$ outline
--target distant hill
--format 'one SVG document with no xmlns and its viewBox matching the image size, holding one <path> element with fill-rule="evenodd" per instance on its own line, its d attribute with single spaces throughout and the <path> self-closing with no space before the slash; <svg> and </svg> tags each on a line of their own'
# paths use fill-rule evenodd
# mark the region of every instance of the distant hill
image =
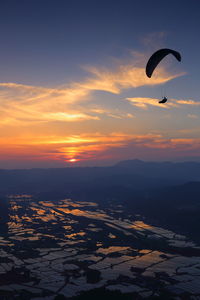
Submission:
<svg viewBox="0 0 200 300">
<path fill-rule="evenodd" d="M 136 190 L 140 190 L 163 187 L 172 185 L 183 184 L 192 181 L 199 181 L 200 177 L 200 163 L 190 162 L 181 163 L 161 162 L 146 162 L 138 160 L 130 160 L 128 161 L 123 161 L 113 166 L 107 167 L 86 167 L 51 169 L 38 169 L 16 170 L 0 170 L 0 194 L 27 192 L 32 193 L 45 191 L 46 192 L 50 191 L 59 192 L 61 191 L 66 192 L 80 191 L 92 189 L 98 189 L 116 187 L 122 187 Z"/>
<path fill-rule="evenodd" d="M 179 163 L 169 162 L 146 162 L 139 160 L 125 160 L 127 161 L 118 162 L 120 163 L 116 164 L 116 168 L 118 168 L 133 172 L 133 169 L 136 174 L 139 174 L 154 178 L 155 177 L 168 178 L 172 178 L 176 180 L 180 177 L 180 181 L 199 180 L 200 180 L 200 163 L 198 162 L 183 162 Z"/>
</svg>

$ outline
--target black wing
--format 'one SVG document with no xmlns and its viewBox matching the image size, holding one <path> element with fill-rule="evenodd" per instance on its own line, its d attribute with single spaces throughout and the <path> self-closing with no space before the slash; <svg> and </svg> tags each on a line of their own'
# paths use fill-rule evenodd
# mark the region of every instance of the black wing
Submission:
<svg viewBox="0 0 200 300">
<path fill-rule="evenodd" d="M 155 69 L 162 59 L 169 54 L 172 54 L 179 62 L 181 61 L 181 57 L 180 53 L 171 49 L 161 49 L 157 51 L 150 57 L 150 58 L 147 63 L 146 68 L 146 75 L 150 78 L 152 75 Z"/>
</svg>

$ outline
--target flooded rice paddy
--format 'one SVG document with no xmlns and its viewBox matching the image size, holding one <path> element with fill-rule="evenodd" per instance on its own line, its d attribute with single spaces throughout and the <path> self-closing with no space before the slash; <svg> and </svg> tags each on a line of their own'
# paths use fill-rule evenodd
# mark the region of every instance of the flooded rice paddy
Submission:
<svg viewBox="0 0 200 300">
<path fill-rule="evenodd" d="M 63 295 L 70 299 L 91 290 L 103 288 L 108 291 L 118 291 L 124 294 L 135 295 L 136 299 L 146 299 L 156 296 L 168 295 L 170 299 L 200 299 L 200 248 L 184 236 L 168 230 L 147 224 L 142 217 L 132 215 L 120 205 L 108 205 L 108 207 L 101 207 L 98 203 L 73 201 L 69 199 L 57 201 L 36 201 L 29 195 L 13 195 L 8 197 L 10 202 L 9 215 L 9 220 L 6 233 L 0 236 L 0 299 L 14 299 L 18 297 L 25 297 L 21 299 L 54 299 L 56 295 Z"/>
</svg>

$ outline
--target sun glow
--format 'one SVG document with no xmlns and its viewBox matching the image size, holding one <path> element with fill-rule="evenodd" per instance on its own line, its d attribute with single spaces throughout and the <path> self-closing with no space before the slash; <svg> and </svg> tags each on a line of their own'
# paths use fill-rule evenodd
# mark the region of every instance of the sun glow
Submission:
<svg viewBox="0 0 200 300">
<path fill-rule="evenodd" d="M 68 162 L 73 163 L 77 162 L 78 160 L 79 159 L 72 158 L 68 160 Z"/>
</svg>

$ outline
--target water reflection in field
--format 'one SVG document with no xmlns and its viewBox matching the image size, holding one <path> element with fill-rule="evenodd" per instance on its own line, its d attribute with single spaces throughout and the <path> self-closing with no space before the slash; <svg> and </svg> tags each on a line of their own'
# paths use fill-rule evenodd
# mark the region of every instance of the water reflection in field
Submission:
<svg viewBox="0 0 200 300">
<path fill-rule="evenodd" d="M 53 300 L 55 295 L 62 294 L 69 298 L 91 289 L 104 287 L 109 291 L 117 290 L 135 295 L 141 298 L 147 298 L 153 295 L 161 295 L 165 292 L 175 297 L 182 295 L 200 295 L 200 249 L 185 237 L 168 230 L 153 226 L 135 218 L 121 206 L 101 206 L 96 203 L 75 201 L 68 199 L 57 201 L 36 201 L 29 195 L 9 195 L 10 205 L 8 231 L 5 235 L 0 237 L 0 276 L 0 295 L 6 299 L 15 299 L 15 296 L 26 291 L 29 298 L 50 296 Z"/>
</svg>

